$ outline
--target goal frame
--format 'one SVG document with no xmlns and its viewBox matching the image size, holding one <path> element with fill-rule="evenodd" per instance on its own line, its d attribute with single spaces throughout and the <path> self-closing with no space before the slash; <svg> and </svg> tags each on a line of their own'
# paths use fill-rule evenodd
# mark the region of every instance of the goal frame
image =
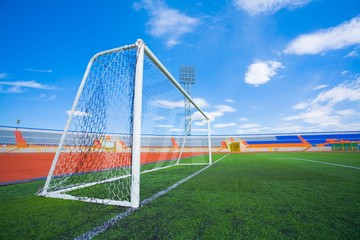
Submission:
<svg viewBox="0 0 360 240">
<path fill-rule="evenodd" d="M 212 165 L 210 123 L 210 118 L 200 108 L 176 80 L 172 75 L 145 44 L 143 40 L 138 39 L 135 44 L 128 45 L 100 52 L 94 55 L 90 60 L 88 64 L 79 87 L 61 138 L 51 166 L 44 186 L 42 190 L 39 194 L 41 196 L 64 199 L 84 201 L 84 202 L 103 203 L 109 205 L 115 205 L 136 208 L 140 207 L 140 173 L 141 143 L 142 111 L 143 76 L 144 64 L 144 57 L 145 53 L 147 56 L 166 77 L 181 93 L 204 117 L 207 121 L 208 141 L 208 147 L 209 161 L 207 165 Z M 79 101 L 92 66 L 96 59 L 103 55 L 132 48 L 136 48 L 137 52 L 136 57 L 136 64 L 134 84 L 134 92 L 133 119 L 132 126 L 133 130 L 132 135 L 131 181 L 131 187 L 130 202 L 126 201 L 120 201 L 108 199 L 102 199 L 86 197 L 78 197 L 66 194 L 66 192 L 120 179 L 122 178 L 129 177 L 129 175 L 122 176 L 77 186 L 55 191 L 48 191 L 51 180 L 53 178 L 55 169 L 56 166 L 67 135 Z M 179 165 L 180 155 L 176 164 Z"/>
</svg>

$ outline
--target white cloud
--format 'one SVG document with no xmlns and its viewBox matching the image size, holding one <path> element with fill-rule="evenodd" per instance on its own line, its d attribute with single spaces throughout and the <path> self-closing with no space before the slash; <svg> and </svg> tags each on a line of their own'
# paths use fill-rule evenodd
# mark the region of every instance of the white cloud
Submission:
<svg viewBox="0 0 360 240">
<path fill-rule="evenodd" d="M 167 108 L 171 109 L 178 108 L 183 108 L 185 107 L 185 103 L 183 100 L 177 101 L 161 100 L 157 100 L 159 101 L 153 102 L 153 105 Z M 193 100 L 195 103 L 199 108 L 203 108 L 208 106 L 208 104 L 205 99 L 199 98 L 194 98 Z"/>
<path fill-rule="evenodd" d="M 307 123 L 319 126 L 330 126 L 339 127 L 339 122 L 340 118 L 339 116 L 335 116 L 331 113 L 333 113 L 333 107 L 328 105 L 313 105 L 315 106 L 311 106 L 304 111 L 306 112 L 303 112 L 297 115 L 286 117 L 283 119 L 289 121 L 297 120 L 301 120 Z"/>
<path fill-rule="evenodd" d="M 202 121 L 207 119 L 198 111 L 197 111 L 193 113 L 191 117 L 192 121 Z M 206 116 L 212 121 L 214 120 L 214 116 L 213 118 L 209 113 L 205 112 Z"/>
<path fill-rule="evenodd" d="M 359 101 L 360 99 L 360 78 L 358 78 L 358 79 L 352 82 L 347 83 L 347 82 L 341 84 L 327 91 L 323 92 L 320 93 L 312 102 L 312 104 L 321 103 L 327 102 L 331 104 L 334 104 L 345 101 Z"/>
<path fill-rule="evenodd" d="M 155 121 L 161 121 L 166 119 L 166 118 L 161 116 L 157 116 L 152 119 Z"/>
<path fill-rule="evenodd" d="M 354 115 L 359 114 L 353 109 L 344 109 L 346 110 L 341 110 L 334 112 L 339 115 L 346 116 Z"/>
<path fill-rule="evenodd" d="M 0 93 L 21 93 L 25 91 L 27 91 L 19 86 L 15 86 L 5 87 L 0 84 Z"/>
<path fill-rule="evenodd" d="M 270 14 L 274 13 L 278 11 L 282 8 L 288 8 L 292 9 L 301 7 L 309 3 L 312 0 L 235 0 L 234 2 L 236 7 L 237 7 L 244 10 L 250 14 L 251 15 L 266 14 Z"/>
<path fill-rule="evenodd" d="M 169 8 L 163 1 L 143 0 L 134 4 L 134 9 L 139 10 L 144 9 L 148 11 L 150 15 L 150 19 L 147 23 L 149 30 L 150 35 L 160 38 L 165 38 L 167 47 L 172 47 L 180 43 L 180 38 L 185 34 L 193 32 L 195 27 L 199 25 L 200 21 L 198 18 L 190 17 L 178 11 L 179 10 Z"/>
<path fill-rule="evenodd" d="M 208 107 L 209 104 L 207 103 L 205 99 L 199 98 L 194 98 L 193 100 L 197 106 L 201 108 Z"/>
<path fill-rule="evenodd" d="M 33 81 L 12 81 L 14 82 L 6 81 L 0 81 L 0 91 L 3 93 L 19 93 L 24 92 L 27 88 L 40 89 L 46 90 L 57 89 L 56 87 L 45 85 L 42 84 L 37 82 L 36 80 L 31 80 Z"/>
<path fill-rule="evenodd" d="M 172 101 L 164 100 L 160 100 L 155 103 L 159 104 L 162 108 L 163 107 L 171 109 L 184 107 L 185 105 L 184 101 Z"/>
<path fill-rule="evenodd" d="M 322 30 L 314 33 L 301 35 L 292 41 L 290 43 L 284 51 L 285 53 L 290 54 L 302 55 L 305 54 L 319 54 L 325 52 L 325 51 L 342 49 L 342 48 L 353 45 L 360 44 L 360 17 L 355 17 L 348 22 L 344 22 L 344 23 L 338 26 L 331 28 Z"/>
<path fill-rule="evenodd" d="M 207 133 L 208 131 L 208 129 L 202 128 L 192 128 L 191 130 L 194 134 L 194 132 L 198 132 L 205 133 L 203 132 Z"/>
<path fill-rule="evenodd" d="M 55 94 L 49 95 L 51 96 L 44 94 L 40 94 L 39 96 L 31 98 L 23 98 L 26 100 L 35 100 L 46 101 L 50 101 L 56 99 L 57 96 Z"/>
<path fill-rule="evenodd" d="M 349 52 L 345 57 L 346 58 L 352 57 L 356 57 L 360 55 L 359 54 L 358 52 L 354 50 L 354 51 Z"/>
<path fill-rule="evenodd" d="M 40 89 L 54 89 L 54 87 L 44 85 L 37 82 L 35 81 L 37 80 L 34 80 L 30 81 L 16 81 L 12 82 L 6 81 L 0 81 L 0 85 L 7 85 L 19 87 L 31 88 Z"/>
<path fill-rule="evenodd" d="M 259 125 L 257 126 L 256 126 L 252 128 L 239 128 L 239 131 L 238 129 L 237 134 L 246 134 L 250 133 L 252 134 L 257 133 L 261 133 L 268 132 L 272 129 L 268 127 L 262 127 Z"/>
<path fill-rule="evenodd" d="M 235 112 L 236 112 L 236 108 L 235 110 L 233 107 L 225 105 L 216 105 L 215 107 L 214 105 L 215 111 L 205 111 L 205 114 L 209 117 L 210 121 L 214 121 L 217 117 L 220 117 L 224 115 L 224 113 Z M 202 120 L 205 118 L 199 113 L 201 112 L 194 112 L 192 116 L 192 119 L 195 120 Z M 207 104 L 206 106 L 208 106 Z"/>
<path fill-rule="evenodd" d="M 232 99 L 225 99 L 225 101 L 229 103 L 233 103 L 235 101 Z"/>
<path fill-rule="evenodd" d="M 225 113 L 236 112 L 236 111 L 237 110 L 230 106 L 226 105 L 219 105 L 211 106 L 211 107 L 213 111 L 205 111 L 205 108 L 209 108 L 209 105 L 205 99 L 199 98 L 194 98 L 193 101 L 200 107 L 209 118 L 212 122 L 216 119 L 215 118 L 223 116 Z M 169 108 L 167 109 L 184 108 L 185 104 L 183 100 L 178 101 L 159 100 L 152 103 L 155 106 Z M 205 119 L 203 115 L 198 111 L 194 109 L 191 119 L 194 121 L 200 120 L 204 120 Z"/>
<path fill-rule="evenodd" d="M 174 126 L 173 125 L 159 124 L 160 125 L 156 125 L 155 127 L 160 128 L 173 128 Z"/>
<path fill-rule="evenodd" d="M 191 124 L 198 126 L 207 126 L 207 121 L 201 120 L 203 121 L 193 121 L 193 123 Z"/>
<path fill-rule="evenodd" d="M 313 90 L 319 90 L 327 87 L 329 85 L 327 85 L 323 84 L 325 85 L 320 85 L 313 88 Z"/>
<path fill-rule="evenodd" d="M 309 132 L 316 131 L 316 129 L 307 128 L 303 126 L 294 124 L 293 124 L 284 123 L 279 126 L 272 128 L 271 131 L 275 133 L 291 133 L 300 132 L 304 132 L 308 131 Z"/>
<path fill-rule="evenodd" d="M 281 62 L 273 61 L 261 61 L 263 62 L 258 62 L 251 64 L 248 68 L 248 70 L 245 75 L 245 82 L 252 85 L 257 86 L 264 84 L 269 81 L 270 81 L 270 78 L 275 76 L 276 74 L 277 76 L 277 70 L 284 67 Z"/>
<path fill-rule="evenodd" d="M 236 123 L 217 123 L 219 124 L 215 124 L 214 127 L 215 128 L 222 128 L 233 127 L 237 125 Z"/>
<path fill-rule="evenodd" d="M 86 116 L 90 116 L 90 114 L 89 113 L 76 110 L 74 112 L 74 116 L 85 117 Z M 70 115 L 71 113 L 70 109 L 68 112 L 67 110 L 67 114 Z"/>
<path fill-rule="evenodd" d="M 245 124 L 239 125 L 239 128 L 244 129 L 246 129 L 257 128 L 261 126 L 258 124 L 251 123 L 249 124 Z"/>
<path fill-rule="evenodd" d="M 25 69 L 23 70 L 33 72 L 44 73 L 51 73 L 54 71 L 51 69 Z"/>
<path fill-rule="evenodd" d="M 44 96 L 44 98 L 42 98 L 46 101 L 50 101 L 56 99 L 57 96 L 54 94 L 50 96 Z"/>
<path fill-rule="evenodd" d="M 225 105 L 219 105 L 215 106 L 215 107 L 219 113 L 220 112 L 224 113 L 227 112 L 236 112 L 236 108 L 235 110 L 233 107 Z"/>
<path fill-rule="evenodd" d="M 215 105 L 216 111 L 208 112 L 207 114 L 212 122 L 213 121 L 214 121 L 216 117 L 220 117 L 224 115 L 224 113 L 232 112 L 236 112 L 236 108 L 235 110 L 233 107 L 225 105 L 217 105 L 216 107 Z"/>
<path fill-rule="evenodd" d="M 304 102 L 300 102 L 302 103 L 299 103 L 293 106 L 292 108 L 296 110 L 298 110 L 305 109 L 308 105 L 308 103 Z"/>
<path fill-rule="evenodd" d="M 350 72 L 345 70 L 341 72 L 341 75 L 344 76 L 348 74 Z"/>
<path fill-rule="evenodd" d="M 296 104 L 292 109 L 301 110 L 301 112 L 295 115 L 284 117 L 284 120 L 289 121 L 301 121 L 317 127 L 317 130 L 332 130 L 336 129 L 341 130 L 345 130 L 349 127 L 343 121 L 358 114 L 354 109 L 337 109 L 341 106 L 342 107 L 351 102 L 360 102 L 360 78 L 357 79 L 351 82 L 344 82 L 333 88 L 320 93 L 315 97 L 304 102 Z"/>
<path fill-rule="evenodd" d="M 8 77 L 8 74 L 6 73 L 0 73 L 0 79 L 4 79 Z"/>
<path fill-rule="evenodd" d="M 242 121 L 249 121 L 249 119 L 244 117 L 243 117 L 238 120 Z"/>
<path fill-rule="evenodd" d="M 169 130 L 172 132 L 182 132 L 185 130 L 182 128 L 173 128 Z"/>
</svg>

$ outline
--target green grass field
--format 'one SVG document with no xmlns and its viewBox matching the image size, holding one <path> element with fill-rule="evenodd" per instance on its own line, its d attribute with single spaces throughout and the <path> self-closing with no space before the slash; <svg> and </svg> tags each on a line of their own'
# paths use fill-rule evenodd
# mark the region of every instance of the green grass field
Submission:
<svg viewBox="0 0 360 240">
<path fill-rule="evenodd" d="M 230 154 L 193 178 L 164 195 L 141 207 L 103 233 L 98 235 L 94 239 L 360 239 L 360 153 L 270 153 Z M 95 228 L 111 218 L 125 211 L 125 208 L 85 203 L 74 201 L 43 198 L 35 195 L 38 189 L 43 186 L 43 181 L 0 187 L 0 239 L 72 239 Z M 151 196 L 204 167 L 202 166 L 179 166 L 141 175 L 141 193 L 142 200 Z M 224 155 L 214 155 L 215 160 Z"/>
</svg>

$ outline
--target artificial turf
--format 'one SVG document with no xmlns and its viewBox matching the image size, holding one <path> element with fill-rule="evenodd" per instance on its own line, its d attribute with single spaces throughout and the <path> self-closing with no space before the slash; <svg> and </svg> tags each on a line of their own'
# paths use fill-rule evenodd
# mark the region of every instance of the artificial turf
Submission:
<svg viewBox="0 0 360 240">
<path fill-rule="evenodd" d="M 270 153 L 230 154 L 203 172 L 164 195 L 138 209 L 103 233 L 94 238 L 99 239 L 360 239 L 360 168 L 360 153 L 331 153 Z M 0 187 L 0 239 L 72 239 L 100 225 L 105 221 L 124 211 L 124 208 L 72 201 L 45 198 L 36 196 L 35 192 L 43 185 L 43 181 Z M 147 198 L 199 170 L 203 166 L 179 166 L 141 175 L 141 199 Z M 351 166 L 358 168 L 348 168 L 340 166 L 323 164 L 325 162 Z M 215 160 L 224 155 L 214 155 Z"/>
</svg>

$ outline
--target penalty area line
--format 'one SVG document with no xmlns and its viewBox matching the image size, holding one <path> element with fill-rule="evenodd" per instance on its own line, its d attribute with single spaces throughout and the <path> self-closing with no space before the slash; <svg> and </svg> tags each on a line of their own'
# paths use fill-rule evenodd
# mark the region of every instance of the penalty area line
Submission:
<svg viewBox="0 0 360 240">
<path fill-rule="evenodd" d="M 304 161 L 316 163 L 330 165 L 341 167 L 355 169 L 360 170 L 360 167 L 351 166 L 347 165 L 332 163 L 320 161 L 310 160 L 310 159 L 294 158 L 287 158 L 285 159 L 290 159 L 295 160 Z"/>
<path fill-rule="evenodd" d="M 115 225 L 115 224 L 123 219 L 129 215 L 133 212 L 145 205 L 151 202 L 159 197 L 164 195 L 170 191 L 177 187 L 181 184 L 189 180 L 210 167 L 217 163 L 224 158 L 230 154 L 227 154 L 220 158 L 212 164 L 205 167 L 196 172 L 189 176 L 181 180 L 169 187 L 155 194 L 149 198 L 145 199 L 140 203 L 140 207 L 136 209 L 134 208 L 129 208 L 124 212 L 121 213 L 117 215 L 111 219 L 105 222 L 101 225 L 86 233 L 75 238 L 75 240 L 86 240 L 91 239 L 103 232 L 104 232 L 109 228 Z"/>
</svg>

